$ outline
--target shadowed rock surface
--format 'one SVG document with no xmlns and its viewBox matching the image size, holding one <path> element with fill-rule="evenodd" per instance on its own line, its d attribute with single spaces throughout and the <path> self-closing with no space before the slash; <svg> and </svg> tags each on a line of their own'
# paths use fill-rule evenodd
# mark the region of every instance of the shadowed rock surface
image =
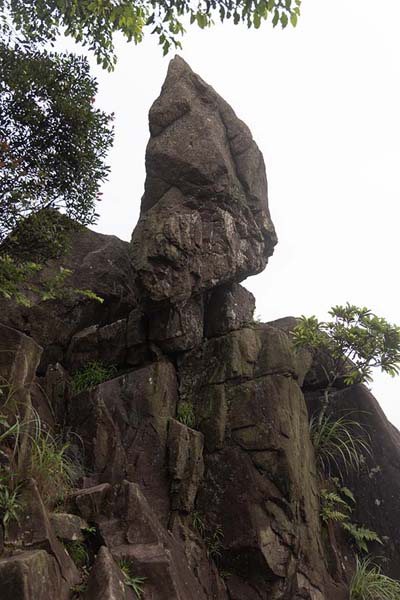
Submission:
<svg viewBox="0 0 400 600">
<path fill-rule="evenodd" d="M 38 302 L 29 309 L 1 301 L 0 334 L 0 482 L 0 492 L 12 491 L 13 477 L 19 476 L 17 519 L 2 502 L 0 509 L 0 598 L 6 600 L 132 600 L 139 595 L 144 600 L 348 600 L 357 549 L 353 539 L 336 523 L 324 524 L 321 518 L 321 490 L 332 489 L 332 479 L 321 471 L 309 433 L 309 417 L 320 410 L 325 381 L 322 362 L 307 351 L 293 352 L 290 333 L 297 321 L 292 316 L 265 324 L 253 321 L 255 298 L 238 282 L 264 268 L 276 242 L 267 202 L 267 184 L 262 156 L 248 130 L 219 95 L 196 75 L 181 58 L 172 60 L 163 90 L 149 112 L 151 137 L 146 154 L 147 175 L 141 215 L 130 244 L 84 229 L 74 233 L 66 265 L 74 270 L 72 285 L 104 296 L 104 304 L 80 297 Z M 356 502 L 352 516 L 354 523 L 375 530 L 384 544 L 368 543 L 387 574 L 400 579 L 400 437 L 365 386 L 334 390 L 334 412 L 338 417 L 351 410 L 352 418 L 362 423 L 370 448 L 358 473 L 346 472 L 342 482 L 354 492 Z M 32 447 L 34 410 L 58 439 L 79 472 L 69 493 L 52 502 L 24 469 Z M 20 438 L 6 432 L 8 427 L 29 416 Z M 86 369 L 87 389 L 77 387 L 77 369 Z M 106 374 L 93 381 L 88 374 L 99 362 Z M 53 462 L 43 473 L 52 479 Z M 51 264 L 48 274 L 60 265 Z"/>
</svg>

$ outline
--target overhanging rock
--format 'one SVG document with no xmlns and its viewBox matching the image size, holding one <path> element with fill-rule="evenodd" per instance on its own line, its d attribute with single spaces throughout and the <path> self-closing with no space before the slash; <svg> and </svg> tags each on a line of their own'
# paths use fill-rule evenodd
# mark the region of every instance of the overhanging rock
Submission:
<svg viewBox="0 0 400 600">
<path fill-rule="evenodd" d="M 132 254 L 142 301 L 151 304 L 168 301 L 176 302 L 228 282 L 238 282 L 264 269 L 277 241 L 268 208 L 267 182 L 263 157 L 246 125 L 238 119 L 230 106 L 179 57 L 175 57 L 170 64 L 167 76 L 160 95 L 151 108 L 149 118 L 151 136 L 146 153 L 147 174 L 140 218 L 131 240 Z"/>
</svg>

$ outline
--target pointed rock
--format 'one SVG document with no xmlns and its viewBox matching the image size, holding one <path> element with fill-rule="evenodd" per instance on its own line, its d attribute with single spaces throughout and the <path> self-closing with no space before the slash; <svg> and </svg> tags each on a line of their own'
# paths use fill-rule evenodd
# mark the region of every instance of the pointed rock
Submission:
<svg viewBox="0 0 400 600">
<path fill-rule="evenodd" d="M 264 269 L 277 240 L 268 209 L 267 182 L 263 157 L 246 125 L 238 119 L 230 106 L 179 57 L 175 57 L 170 63 L 167 76 L 160 95 L 151 108 L 149 116 L 151 137 L 146 152 L 147 175 L 139 222 L 133 234 L 131 243 L 134 266 L 137 271 L 137 281 L 144 303 L 185 300 L 192 295 L 228 282 L 238 282 Z"/>
</svg>

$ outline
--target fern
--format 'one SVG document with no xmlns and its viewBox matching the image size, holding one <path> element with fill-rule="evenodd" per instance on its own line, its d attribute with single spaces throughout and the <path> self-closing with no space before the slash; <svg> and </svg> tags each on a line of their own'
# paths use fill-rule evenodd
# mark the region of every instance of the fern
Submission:
<svg viewBox="0 0 400 600">
<path fill-rule="evenodd" d="M 379 537 L 377 533 L 362 526 L 358 526 L 348 521 L 342 522 L 342 526 L 352 537 L 358 549 L 366 553 L 368 552 L 367 542 L 377 542 L 381 544 L 383 543 Z"/>
<path fill-rule="evenodd" d="M 323 523 L 336 522 L 352 537 L 358 549 L 364 552 L 368 552 L 367 542 L 375 542 L 382 543 L 377 533 L 363 526 L 359 526 L 351 522 L 350 519 L 353 509 L 348 502 L 350 501 L 355 505 L 355 499 L 353 493 L 346 486 L 341 486 L 338 478 L 332 478 L 331 480 L 337 491 L 330 491 L 326 489 L 322 489 L 320 494 L 321 502 L 320 516 Z"/>
</svg>

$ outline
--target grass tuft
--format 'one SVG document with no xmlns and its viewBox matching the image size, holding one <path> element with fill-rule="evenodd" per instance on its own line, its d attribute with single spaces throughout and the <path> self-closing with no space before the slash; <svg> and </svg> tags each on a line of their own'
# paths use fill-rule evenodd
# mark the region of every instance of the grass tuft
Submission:
<svg viewBox="0 0 400 600">
<path fill-rule="evenodd" d="M 72 377 L 72 381 L 73 393 L 76 394 L 89 389 L 106 381 L 113 378 L 117 372 L 117 368 L 113 365 L 104 365 L 97 361 L 92 361 L 74 373 Z"/>
<path fill-rule="evenodd" d="M 359 471 L 365 454 L 371 454 L 370 444 L 366 440 L 368 434 L 365 429 L 359 422 L 343 416 L 335 418 L 329 415 L 324 415 L 321 420 L 318 416 L 313 416 L 310 421 L 310 436 L 315 450 L 318 463 L 322 472 L 329 477 L 334 468 L 343 480 L 342 468 L 346 472 L 353 470 Z"/>
<path fill-rule="evenodd" d="M 361 560 L 357 555 L 356 560 L 356 569 L 350 585 L 350 600 L 400 600 L 400 582 L 389 577 L 383 574 L 380 567 L 373 563 L 372 559 L 368 557 Z"/>
<path fill-rule="evenodd" d="M 121 558 L 118 562 L 118 565 L 121 570 L 123 574 L 126 586 L 131 588 L 136 595 L 139 599 L 142 597 L 143 591 L 143 585 L 146 580 L 146 577 L 137 576 L 133 575 L 132 571 L 132 567 L 129 561 Z"/>
</svg>

